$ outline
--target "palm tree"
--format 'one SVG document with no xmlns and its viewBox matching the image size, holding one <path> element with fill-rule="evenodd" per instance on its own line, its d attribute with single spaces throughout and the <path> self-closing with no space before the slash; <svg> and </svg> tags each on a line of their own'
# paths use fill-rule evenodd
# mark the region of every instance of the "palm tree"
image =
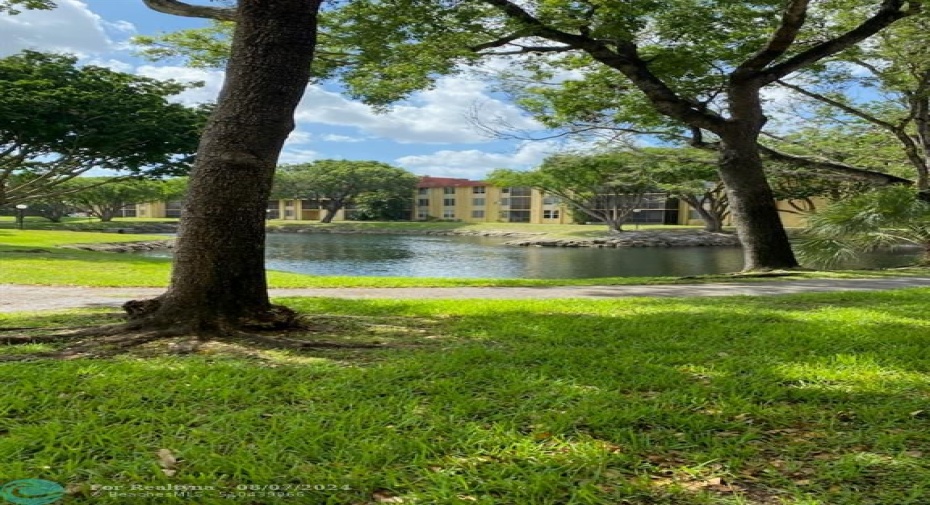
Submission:
<svg viewBox="0 0 930 505">
<path fill-rule="evenodd" d="M 920 200 L 913 189 L 901 186 L 895 186 L 878 189 L 836 202 L 809 217 L 808 226 L 796 248 L 800 259 L 805 263 L 830 266 L 840 261 L 853 258 L 860 253 L 909 244 L 917 245 L 923 248 L 924 254 L 917 264 L 930 266 L 930 203 Z"/>
</svg>

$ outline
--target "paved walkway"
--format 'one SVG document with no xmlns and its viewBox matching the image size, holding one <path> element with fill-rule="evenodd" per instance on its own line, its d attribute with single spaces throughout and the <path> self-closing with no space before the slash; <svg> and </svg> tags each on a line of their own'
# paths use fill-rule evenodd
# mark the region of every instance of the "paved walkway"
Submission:
<svg viewBox="0 0 930 505">
<path fill-rule="evenodd" d="M 275 297 L 296 296 L 364 299 L 377 298 L 402 299 L 541 299 L 566 298 L 609 299 L 623 297 L 679 297 L 702 296 L 769 295 L 819 292 L 884 290 L 911 287 L 930 287 L 930 278 L 916 277 L 822 280 L 818 279 L 783 281 L 680 285 L 525 287 L 400 288 L 340 288 L 272 289 L 271 294 Z M 127 300 L 154 297 L 165 290 L 159 288 L 106 288 L 0 285 L 0 312 L 7 312 L 92 307 L 117 307 Z"/>
</svg>

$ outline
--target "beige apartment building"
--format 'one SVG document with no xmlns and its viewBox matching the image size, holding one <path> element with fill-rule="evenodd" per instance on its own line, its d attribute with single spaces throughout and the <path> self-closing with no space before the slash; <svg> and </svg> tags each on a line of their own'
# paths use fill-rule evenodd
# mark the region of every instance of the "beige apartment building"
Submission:
<svg viewBox="0 0 930 505">
<path fill-rule="evenodd" d="M 473 223 L 488 222 L 504 222 L 538 224 L 573 224 L 571 209 L 558 198 L 544 194 L 537 190 L 525 187 L 496 187 L 485 182 L 466 179 L 423 176 L 418 184 L 412 203 L 411 219 L 417 221 L 441 220 Z M 703 225 L 697 213 L 686 204 L 663 193 L 649 194 L 628 223 L 680 225 Z M 269 219 L 304 221 L 319 221 L 326 212 L 318 199 L 274 200 L 268 202 L 267 214 Z M 154 202 L 134 206 L 136 217 L 160 218 L 165 217 L 180 217 L 181 202 Z M 793 207 L 787 202 L 778 202 L 783 222 L 788 227 L 803 226 L 803 215 L 792 213 Z M 353 208 L 349 206 L 337 212 L 334 221 L 352 220 Z"/>
</svg>

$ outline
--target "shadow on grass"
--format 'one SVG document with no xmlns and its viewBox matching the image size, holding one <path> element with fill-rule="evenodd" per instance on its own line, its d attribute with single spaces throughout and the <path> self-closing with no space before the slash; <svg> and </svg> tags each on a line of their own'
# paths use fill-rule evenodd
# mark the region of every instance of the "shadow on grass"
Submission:
<svg viewBox="0 0 930 505">
<path fill-rule="evenodd" d="M 216 352 L 185 357 L 0 365 L 8 435 L 0 440 L 13 456 L 0 463 L 1 474 L 74 483 L 126 483 L 126 475 L 144 475 L 146 481 L 227 486 L 313 481 L 346 484 L 349 490 L 314 496 L 313 503 L 379 503 L 393 496 L 410 503 L 586 504 L 877 503 L 930 503 L 930 465 L 921 457 L 930 445 L 926 404 L 930 360 L 924 290 L 717 300 L 517 301 L 416 301 L 289 299 L 284 301 L 332 330 L 355 336 L 373 325 L 421 330 L 415 338 L 432 337 L 443 345 L 385 354 L 375 362 L 314 360 L 312 353 L 291 353 L 258 365 Z M 159 472 L 151 455 L 162 446 L 176 450 L 185 462 L 171 480 Z M 52 469 L 36 475 L 39 464 Z"/>
</svg>

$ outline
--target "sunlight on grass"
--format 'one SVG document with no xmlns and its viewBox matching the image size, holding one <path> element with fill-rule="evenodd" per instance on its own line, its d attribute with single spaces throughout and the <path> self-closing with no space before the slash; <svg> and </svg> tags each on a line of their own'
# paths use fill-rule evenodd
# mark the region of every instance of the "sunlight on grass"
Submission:
<svg viewBox="0 0 930 505">
<path fill-rule="evenodd" d="M 71 501 L 119 505 L 128 499 L 93 491 L 93 485 L 199 485 L 216 487 L 192 500 L 207 505 L 233 502 L 346 504 L 375 503 L 584 504 L 647 503 L 668 505 L 807 504 L 930 504 L 929 430 L 930 356 L 925 305 L 930 288 L 888 292 L 798 295 L 766 298 L 482 301 L 352 300 L 289 298 L 282 301 L 305 314 L 314 327 L 300 338 L 342 341 L 377 338 L 390 345 L 359 351 L 269 351 L 228 344 L 208 344 L 202 352 L 185 356 L 146 356 L 147 349 L 114 359 L 4 363 L 0 367 L 0 454 L 0 476 L 53 479 L 75 490 Z M 73 311 L 61 314 L 0 314 L 0 327 L 31 325 L 53 327 L 110 322 L 109 311 Z M 238 486 L 321 484 L 292 497 L 235 495 Z M 180 460 L 175 476 L 163 473 L 155 453 L 167 448 Z M 192 503 L 191 498 L 176 498 L 132 503 Z"/>
<path fill-rule="evenodd" d="M 74 231 L 26 230 L 18 230 L 0 229 L 0 249 L 4 246 L 47 247 L 56 247 L 64 245 L 80 244 L 130 242 L 156 240 L 164 240 L 166 236 L 152 235 L 144 235 L 109 233 L 80 232 Z"/>
</svg>

